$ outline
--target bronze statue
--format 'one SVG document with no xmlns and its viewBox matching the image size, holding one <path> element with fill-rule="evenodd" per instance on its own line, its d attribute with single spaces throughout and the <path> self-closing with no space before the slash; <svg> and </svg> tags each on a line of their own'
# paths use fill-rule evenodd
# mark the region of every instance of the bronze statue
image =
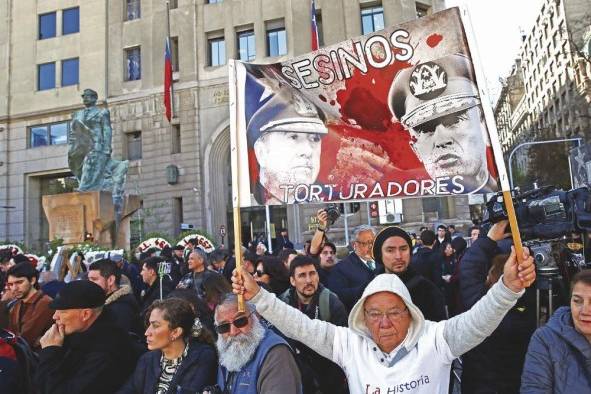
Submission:
<svg viewBox="0 0 591 394">
<path fill-rule="evenodd" d="M 98 93 L 91 89 L 85 89 L 82 95 L 83 101 L 86 108 L 73 113 L 68 141 L 69 146 L 68 157 L 69 166 L 79 183 L 78 191 L 111 191 L 117 219 L 119 219 L 122 211 L 124 186 L 129 162 L 111 159 L 112 132 L 109 109 L 97 108 L 96 104 Z"/>
</svg>

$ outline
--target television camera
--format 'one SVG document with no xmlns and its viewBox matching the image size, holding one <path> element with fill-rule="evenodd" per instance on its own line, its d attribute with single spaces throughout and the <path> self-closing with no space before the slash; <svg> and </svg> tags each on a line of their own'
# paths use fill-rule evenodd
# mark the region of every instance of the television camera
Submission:
<svg viewBox="0 0 591 394">
<path fill-rule="evenodd" d="M 552 186 L 548 186 L 521 193 L 513 190 L 512 197 L 520 232 L 524 245 L 530 249 L 536 266 L 537 314 L 539 325 L 541 309 L 547 311 L 548 318 L 552 313 L 555 301 L 563 305 L 567 300 L 570 281 L 576 273 L 587 267 L 584 251 L 589 240 L 588 233 L 591 229 L 591 190 L 586 187 L 565 191 Z M 483 224 L 490 225 L 508 218 L 501 191 L 487 201 Z M 540 307 L 540 294 L 542 290 L 547 292 L 547 308 Z M 557 294 L 553 291 L 557 288 Z"/>
</svg>

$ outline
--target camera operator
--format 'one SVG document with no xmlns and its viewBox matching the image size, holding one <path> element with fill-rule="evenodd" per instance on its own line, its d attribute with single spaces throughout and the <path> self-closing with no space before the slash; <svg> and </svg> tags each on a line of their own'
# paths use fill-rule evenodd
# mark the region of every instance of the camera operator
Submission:
<svg viewBox="0 0 591 394">
<path fill-rule="evenodd" d="M 493 392 L 506 393 L 518 393 L 521 373 L 529 339 L 535 329 L 535 287 L 531 286 L 517 303 L 506 315 L 499 326 L 484 342 L 463 356 L 462 392 L 471 393 Z M 478 238 L 465 253 L 460 266 L 460 294 L 464 310 L 468 310 L 488 292 L 487 278 L 495 275 L 491 270 L 493 260 L 500 254 L 509 251 L 511 243 L 507 238 L 511 235 L 506 233 L 508 221 L 503 220 L 492 225 L 486 237 Z"/>
</svg>

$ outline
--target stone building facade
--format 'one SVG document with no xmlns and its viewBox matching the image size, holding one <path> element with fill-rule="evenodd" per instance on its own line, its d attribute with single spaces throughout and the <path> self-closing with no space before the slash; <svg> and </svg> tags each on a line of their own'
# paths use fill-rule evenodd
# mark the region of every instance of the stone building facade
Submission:
<svg viewBox="0 0 591 394">
<path fill-rule="evenodd" d="M 517 59 L 502 91 L 495 109 L 495 115 L 500 131 L 503 150 L 507 154 L 520 143 L 535 140 L 544 140 L 581 137 L 586 141 L 590 136 L 591 97 L 589 93 L 590 57 L 584 57 L 589 41 L 589 26 L 591 26 L 591 0 L 545 0 L 542 5 L 540 11 L 532 29 L 523 35 L 523 42 Z M 515 163 L 523 169 L 527 158 L 526 148 L 516 155 Z"/>
<path fill-rule="evenodd" d="M 0 240 L 16 240 L 40 249 L 47 241 L 47 222 L 41 208 L 41 195 L 73 190 L 64 137 L 72 112 L 82 107 L 80 95 L 84 87 L 98 91 L 100 105 L 109 106 L 113 130 L 113 158 L 130 160 L 126 191 L 142 198 L 142 207 L 134 218 L 137 238 L 154 231 L 177 235 L 183 224 L 208 231 L 219 242 L 218 228 L 224 225 L 232 237 L 230 154 L 227 60 L 244 54 L 255 62 L 275 62 L 310 51 L 310 2 L 306 0 L 170 0 L 170 29 L 174 67 L 174 118 L 170 123 L 165 119 L 163 103 L 163 71 L 167 13 L 165 2 L 158 0 L 85 0 L 13 1 L 0 2 L 0 46 Z M 443 9 L 443 0 L 402 1 L 316 0 L 321 45 L 330 45 L 361 34 L 367 29 L 362 16 L 369 15 L 373 27 L 392 25 Z M 403 200 L 402 205 L 404 224 L 415 231 L 423 223 L 437 223 L 452 218 L 455 223 L 467 225 L 471 219 L 466 197 L 418 200 Z M 315 206 L 270 207 L 272 230 L 287 227 L 295 241 L 301 242 L 314 226 Z M 244 240 L 266 230 L 264 207 L 242 210 L 242 231 Z M 347 229 L 368 221 L 368 205 L 348 204 Z M 272 32 L 281 38 L 285 51 L 274 57 L 269 44 Z M 339 218 L 334 233 L 336 238 L 345 239 L 345 222 Z M 377 219 L 369 219 L 372 224 L 379 224 Z"/>
</svg>

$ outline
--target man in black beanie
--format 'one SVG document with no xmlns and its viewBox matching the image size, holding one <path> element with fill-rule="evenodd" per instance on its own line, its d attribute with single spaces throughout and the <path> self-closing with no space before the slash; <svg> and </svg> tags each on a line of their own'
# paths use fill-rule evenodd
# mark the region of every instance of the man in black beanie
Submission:
<svg viewBox="0 0 591 394">
<path fill-rule="evenodd" d="M 411 260 L 412 242 L 408 233 L 399 227 L 393 226 L 389 226 L 378 233 L 373 244 L 373 255 L 376 262 L 383 264 L 385 273 L 394 274 L 398 275 L 409 291 L 413 302 L 421 311 L 427 320 L 436 321 L 446 320 L 445 304 L 445 300 L 444 296 L 438 288 L 433 283 L 416 272 L 410 265 Z"/>
<path fill-rule="evenodd" d="M 40 340 L 41 350 L 39 354 L 39 363 L 35 377 L 35 386 L 40 394 L 73 394 L 82 393 L 99 394 L 116 392 L 134 370 L 137 359 L 130 338 L 113 320 L 108 310 L 103 310 L 105 294 L 102 288 L 93 282 L 82 280 L 67 283 L 48 307 L 55 310 L 53 317 L 55 322 Z"/>
</svg>

